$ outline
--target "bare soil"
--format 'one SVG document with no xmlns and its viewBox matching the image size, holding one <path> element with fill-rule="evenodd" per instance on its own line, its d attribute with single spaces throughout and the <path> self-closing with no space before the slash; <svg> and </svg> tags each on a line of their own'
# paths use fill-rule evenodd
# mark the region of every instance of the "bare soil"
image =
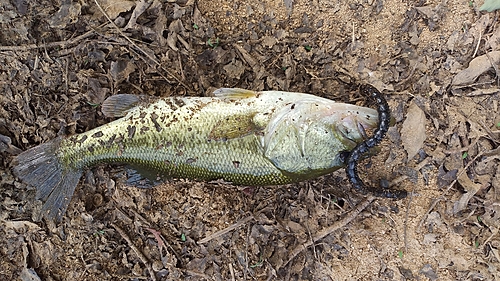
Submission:
<svg viewBox="0 0 500 281">
<path fill-rule="evenodd" d="M 500 129 L 499 98 L 500 32 L 498 14 L 477 11 L 483 1 L 315 0 L 254 1 L 206 0 L 154 1 L 102 0 L 82 1 L 10 0 L 0 4 L 0 280 L 500 280 L 500 164 Z M 165 96 L 208 96 L 218 87 L 236 87 L 257 90 L 280 90 L 310 93 L 344 102 L 369 105 L 355 89 L 357 84 L 370 83 L 385 92 L 396 121 L 380 148 L 380 152 L 359 164 L 361 177 L 374 186 L 382 182 L 410 192 L 409 198 L 397 201 L 363 196 L 352 190 L 342 171 L 300 184 L 254 188 L 175 179 L 154 188 L 142 189 L 127 185 L 124 167 L 100 166 L 85 172 L 61 224 L 35 220 L 42 202 L 36 202 L 33 189 L 18 181 L 9 170 L 15 154 L 61 135 L 80 133 L 110 121 L 100 111 L 99 104 L 112 94 L 125 93 Z"/>
</svg>

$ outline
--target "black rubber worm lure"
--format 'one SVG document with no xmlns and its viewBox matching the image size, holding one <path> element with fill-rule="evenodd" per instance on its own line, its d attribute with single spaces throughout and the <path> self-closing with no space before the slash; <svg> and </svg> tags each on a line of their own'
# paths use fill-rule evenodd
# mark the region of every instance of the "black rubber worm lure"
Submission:
<svg viewBox="0 0 500 281">
<path fill-rule="evenodd" d="M 357 145 L 350 153 L 347 159 L 347 163 L 346 172 L 349 180 L 354 188 L 363 194 L 371 193 L 374 196 L 387 198 L 400 199 L 405 198 L 408 193 L 404 190 L 400 190 L 377 188 L 366 186 L 359 177 L 357 171 L 357 164 L 362 155 L 368 152 L 370 148 L 374 147 L 379 144 L 389 129 L 390 118 L 390 109 L 388 103 L 380 92 L 374 87 L 370 85 L 362 85 L 360 89 L 362 94 L 366 95 L 373 99 L 376 103 L 379 117 L 378 126 L 372 137 Z"/>
</svg>

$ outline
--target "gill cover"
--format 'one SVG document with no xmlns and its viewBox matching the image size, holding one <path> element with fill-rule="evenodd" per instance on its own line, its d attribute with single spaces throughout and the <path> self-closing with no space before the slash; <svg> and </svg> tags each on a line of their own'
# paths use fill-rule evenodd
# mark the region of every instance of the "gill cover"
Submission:
<svg viewBox="0 0 500 281">
<path fill-rule="evenodd" d="M 295 174 L 305 174 L 321 170 L 326 170 L 344 165 L 339 152 L 350 150 L 363 140 L 364 129 L 373 128 L 377 123 L 376 110 L 338 103 L 313 96 L 307 98 L 288 105 L 280 109 L 275 113 L 264 131 L 264 135 L 260 139 L 266 157 L 280 170 Z"/>
</svg>

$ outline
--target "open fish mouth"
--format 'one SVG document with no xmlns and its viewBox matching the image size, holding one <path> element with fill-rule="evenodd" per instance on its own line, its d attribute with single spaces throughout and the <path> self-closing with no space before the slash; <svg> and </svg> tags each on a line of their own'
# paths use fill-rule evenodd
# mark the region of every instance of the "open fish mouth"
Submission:
<svg viewBox="0 0 500 281">
<path fill-rule="evenodd" d="M 355 146 L 359 141 L 359 139 L 365 140 L 368 139 L 368 133 L 374 129 L 376 122 L 372 122 L 369 124 L 365 120 L 361 120 L 358 116 L 348 116 L 341 121 L 343 121 L 337 127 L 338 132 L 347 140 L 351 140 Z M 372 118 L 372 120 L 377 120 L 376 118 Z"/>
</svg>

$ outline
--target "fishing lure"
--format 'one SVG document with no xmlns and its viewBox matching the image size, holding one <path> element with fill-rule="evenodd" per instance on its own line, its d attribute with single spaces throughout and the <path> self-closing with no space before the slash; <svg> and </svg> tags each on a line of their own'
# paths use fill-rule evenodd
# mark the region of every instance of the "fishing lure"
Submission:
<svg viewBox="0 0 500 281">
<path fill-rule="evenodd" d="M 375 196 L 387 198 L 400 199 L 407 197 L 407 190 L 400 190 L 377 188 L 366 186 L 360 178 L 357 172 L 357 164 L 362 155 L 368 153 L 369 150 L 377 145 L 381 142 L 388 130 L 390 125 L 390 109 L 388 103 L 380 92 L 374 87 L 370 85 L 362 85 L 360 89 L 362 94 L 368 96 L 376 102 L 378 115 L 378 125 L 372 137 L 358 144 L 349 154 L 347 159 L 346 172 L 348 178 L 354 188 L 363 194 L 369 193 Z"/>
</svg>

